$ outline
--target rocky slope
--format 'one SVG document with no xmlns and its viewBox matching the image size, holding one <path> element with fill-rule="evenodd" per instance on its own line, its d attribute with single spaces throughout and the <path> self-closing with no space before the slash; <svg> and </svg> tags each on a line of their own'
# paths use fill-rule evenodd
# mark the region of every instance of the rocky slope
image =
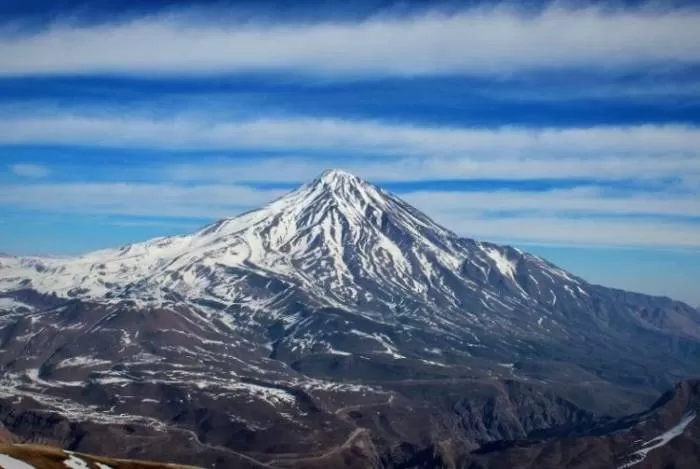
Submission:
<svg viewBox="0 0 700 469">
<path fill-rule="evenodd" d="M 66 259 L 0 257 L 0 421 L 23 440 L 37 439 L 81 451 L 220 467 L 246 463 L 282 467 L 332 457 L 360 467 L 408 467 L 439 446 L 455 457 L 492 441 L 520 439 L 549 428 L 590 425 L 604 415 L 613 417 L 640 411 L 675 382 L 700 375 L 700 312 L 680 302 L 592 285 L 538 257 L 513 248 L 459 237 L 384 190 L 344 172 L 333 170 L 259 210 L 215 223 L 189 235 L 163 238 Z"/>
<path fill-rule="evenodd" d="M 547 432 L 558 436 L 520 441 L 505 441 L 489 444 L 474 452 L 460 466 L 472 469 L 498 469 L 502 468 L 525 469 L 566 467 L 571 469 L 626 468 L 651 469 L 661 468 L 692 469 L 700 466 L 700 422 L 697 418 L 700 408 L 700 380 L 681 383 L 663 396 L 647 411 L 616 420 L 605 420 L 576 430 L 554 429 Z"/>
</svg>

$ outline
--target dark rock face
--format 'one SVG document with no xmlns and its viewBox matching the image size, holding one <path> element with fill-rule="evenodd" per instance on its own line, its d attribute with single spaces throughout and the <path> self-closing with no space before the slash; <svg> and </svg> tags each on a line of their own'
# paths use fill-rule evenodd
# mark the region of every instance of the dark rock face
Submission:
<svg viewBox="0 0 700 469">
<path fill-rule="evenodd" d="M 16 435 L 12 434 L 3 424 L 0 424 L 0 444 L 10 444 L 16 441 L 17 441 L 17 439 Z"/>
<path fill-rule="evenodd" d="M 634 457 L 635 444 L 610 436 L 674 384 L 700 375 L 700 313 L 681 302 L 591 285 L 540 258 L 513 248 L 458 237 L 396 197 L 350 175 L 333 171 L 260 210 L 215 223 L 191 235 L 157 239 L 70 260 L 0 257 L 0 421 L 18 438 L 105 454 L 220 467 L 248 464 L 252 467 L 514 467 L 519 457 L 533 468 L 579 467 L 574 454 L 585 454 L 586 467 L 615 467 Z M 684 417 L 671 413 L 641 436 L 673 427 Z M 659 448 L 646 452 L 645 461 L 653 461 Z"/>
<path fill-rule="evenodd" d="M 559 435 L 537 440 L 504 441 L 487 444 L 464 459 L 460 464 L 463 468 L 498 469 L 503 468 L 526 469 L 563 467 L 575 469 L 618 468 L 697 468 L 700 461 L 700 422 L 696 419 L 700 408 L 700 381 L 689 381 L 681 383 L 663 396 L 647 411 L 616 420 L 602 421 L 570 431 L 560 431 Z"/>
</svg>

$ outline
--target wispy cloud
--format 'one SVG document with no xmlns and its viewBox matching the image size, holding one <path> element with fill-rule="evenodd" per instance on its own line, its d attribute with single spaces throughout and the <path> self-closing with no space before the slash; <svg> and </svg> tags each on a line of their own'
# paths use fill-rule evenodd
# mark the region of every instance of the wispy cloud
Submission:
<svg viewBox="0 0 700 469">
<path fill-rule="evenodd" d="M 612 69 L 662 63 L 691 64 L 700 62 L 700 13 L 697 9 L 661 11 L 653 8 L 608 11 L 597 8 L 570 9 L 554 4 L 538 14 L 520 12 L 508 7 L 476 8 L 454 14 L 426 13 L 401 17 L 377 17 L 359 22 L 292 23 L 248 22 L 193 23 L 191 16 L 164 15 L 115 24 L 88 26 L 58 25 L 30 36 L 4 34 L 0 40 L 1 75 L 112 73 L 130 74 L 159 73 L 209 74 L 222 72 L 289 71 L 326 77 L 405 76 L 464 73 L 489 74 L 523 70 L 580 67 Z"/>
<path fill-rule="evenodd" d="M 452 228 L 456 232 L 483 239 L 505 242 L 530 242 L 572 245 L 598 245 L 624 247 L 652 247 L 700 249 L 700 231 L 695 223 L 587 218 L 583 219 L 570 219 L 557 217 L 489 218 L 456 216 L 450 217 L 437 217 L 437 220 Z"/>
<path fill-rule="evenodd" d="M 0 186 L 0 205 L 59 213 L 76 213 L 118 215 L 198 218 L 220 218 L 235 215 L 246 209 L 264 204 L 286 191 L 274 190 L 257 190 L 245 187 L 232 185 L 210 185 L 188 186 L 168 184 L 102 183 L 52 183 L 50 184 L 13 184 Z"/>
<path fill-rule="evenodd" d="M 51 172 L 49 168 L 45 166 L 41 165 L 24 163 L 17 163 L 9 166 L 10 172 L 18 176 L 30 178 L 42 178 L 48 176 Z"/>
<path fill-rule="evenodd" d="M 150 227 L 177 228 L 185 230 L 193 230 L 202 225 L 203 224 L 191 221 L 174 221 L 150 219 L 146 218 L 142 218 L 140 219 L 120 219 L 109 221 L 108 224 L 120 227 Z"/>
<path fill-rule="evenodd" d="M 408 202 L 434 215 L 442 214 L 447 217 L 456 214 L 506 212 L 520 214 L 557 214 L 564 217 L 574 215 L 628 215 L 700 218 L 700 206 L 696 194 L 642 193 L 635 192 L 611 195 L 605 189 L 594 187 L 580 187 L 566 190 L 527 191 L 503 190 L 468 192 L 447 192 L 415 191 L 402 195 Z M 700 235 L 700 222 L 698 228 Z"/>
<path fill-rule="evenodd" d="M 155 217 L 222 218 L 256 207 L 282 194 L 284 190 L 256 189 L 250 185 L 269 183 L 304 183 L 329 167 L 340 166 L 370 180 L 380 182 L 475 179 L 522 181 L 544 179 L 570 182 L 574 187 L 582 179 L 599 181 L 600 186 L 538 191 L 494 190 L 439 192 L 414 189 L 401 195 L 411 203 L 462 234 L 488 239 L 509 236 L 508 241 L 691 247 L 700 246 L 700 204 L 700 128 L 690 125 L 603 126 L 576 128 L 529 128 L 506 126 L 495 128 L 467 128 L 402 124 L 379 121 L 297 117 L 221 120 L 186 115 L 157 119 L 135 116 L 50 114 L 5 116 L 0 127 L 0 144 L 52 144 L 159 150 L 206 150 L 246 152 L 244 157 L 190 160 L 186 163 L 162 162 L 123 168 L 116 177 L 154 182 L 61 183 L 0 186 L 0 206 L 55 212 Z M 632 188 L 614 191 L 605 181 L 626 180 Z"/>
<path fill-rule="evenodd" d="M 658 197 L 637 194 L 606 196 L 603 191 L 589 188 L 575 188 L 534 193 L 521 191 L 478 192 L 474 193 L 415 191 L 399 194 L 405 199 L 460 234 L 485 239 L 497 239 L 512 242 L 554 242 L 559 243 L 628 246 L 650 246 L 700 248 L 700 224 L 696 221 L 700 214 L 700 208 L 694 195 L 662 195 Z M 88 184 L 45 184 L 0 186 L 0 206 L 61 213 L 95 214 L 150 217 L 159 217 L 158 223 L 163 223 L 162 217 L 190 218 L 199 220 L 233 216 L 247 209 L 258 207 L 282 194 L 283 190 L 256 189 L 233 185 L 217 185 L 137 184 L 92 183 Z M 629 215 L 646 215 L 645 219 L 625 218 Z M 499 212 L 516 212 L 519 216 L 504 215 Z M 585 219 L 576 215 L 585 213 Z"/>
<path fill-rule="evenodd" d="M 469 178 L 491 178 L 512 179 L 593 177 L 606 179 L 679 177 L 697 181 L 700 176 L 700 128 L 687 125 L 605 126 L 582 128 L 537 128 L 505 127 L 489 129 L 423 126 L 395 124 L 377 121 L 289 117 L 285 118 L 230 121 L 197 120 L 185 117 L 161 119 L 74 116 L 61 114 L 49 116 L 22 116 L 0 119 L 0 144 L 53 144 L 181 150 L 244 150 L 254 155 L 258 152 L 296 153 L 307 157 L 261 157 L 224 161 L 218 163 L 174 165 L 168 168 L 166 176 L 178 180 L 205 181 L 257 181 L 300 182 L 340 161 L 345 168 L 371 179 L 398 180 Z M 351 161 L 341 155 L 353 154 Z"/>
<path fill-rule="evenodd" d="M 177 164 L 163 169 L 166 177 L 182 181 L 197 181 L 302 182 L 330 167 L 338 166 L 367 179 L 384 182 L 401 181 L 492 179 L 502 180 L 565 179 L 585 179 L 614 180 L 623 179 L 652 180 L 668 178 L 677 178 L 684 181 L 688 186 L 700 183 L 700 157 L 690 156 L 661 155 L 655 156 L 644 154 L 611 156 L 575 155 L 572 148 L 562 146 L 560 155 L 554 149 L 532 156 L 504 151 L 499 153 L 500 148 L 496 142 L 493 148 L 470 152 L 456 150 L 454 155 L 437 156 L 355 159 L 346 162 L 340 157 L 296 159 L 258 158 L 252 161 L 233 161 L 208 165 Z"/>
<path fill-rule="evenodd" d="M 524 152 L 532 154 L 563 150 L 565 155 L 585 152 L 590 154 L 639 152 L 659 154 L 695 154 L 700 146 L 700 129 L 689 125 L 604 126 L 584 128 L 528 128 L 504 126 L 490 129 L 395 124 L 374 120 L 360 120 L 294 117 L 241 120 L 212 120 L 175 116 L 171 118 L 151 119 L 134 116 L 90 116 L 66 114 L 46 116 L 4 116 L 0 118 L 0 143 L 11 144 L 55 143 L 120 147 L 138 147 L 172 149 L 294 149 L 317 150 L 345 149 L 369 152 L 391 153 L 396 155 L 438 153 L 443 155 L 461 151 Z"/>
</svg>

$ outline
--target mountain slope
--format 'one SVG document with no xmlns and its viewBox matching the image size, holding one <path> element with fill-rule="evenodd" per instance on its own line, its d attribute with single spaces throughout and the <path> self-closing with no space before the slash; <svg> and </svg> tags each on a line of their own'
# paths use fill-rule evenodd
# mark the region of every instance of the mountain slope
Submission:
<svg viewBox="0 0 700 469">
<path fill-rule="evenodd" d="M 393 195 L 348 173 L 333 170 L 261 209 L 219 221 L 190 235 L 161 238 L 66 259 L 0 257 L 0 321 L 1 419 L 12 432 L 27 438 L 35 434 L 66 447 L 121 456 L 161 458 L 162 441 L 175 441 L 182 450 L 176 462 L 192 464 L 204 458 L 219 468 L 248 457 L 264 463 L 326 453 L 351 441 L 362 447 L 363 461 L 408 460 L 439 440 L 471 449 L 492 440 L 523 438 L 533 431 L 570 424 L 582 425 L 602 415 L 621 415 L 642 410 L 660 392 L 680 380 L 700 375 L 700 313 L 682 302 L 595 286 L 539 258 L 514 248 L 459 237 Z M 59 414 L 71 422 L 90 422 L 89 428 L 72 424 L 55 432 L 29 425 L 38 410 Z M 130 454 L 133 428 L 155 441 Z M 117 435 L 104 447 L 104 434 Z M 17 422 L 16 415 L 32 415 Z"/>
<path fill-rule="evenodd" d="M 460 466 L 472 469 L 539 469 L 561 467 L 576 469 L 594 469 L 605 468 L 626 469 L 630 468 L 643 469 L 669 468 L 690 469 L 700 466 L 700 422 L 697 418 L 700 407 L 700 381 L 695 380 L 681 383 L 663 395 L 649 410 L 620 419 L 597 422 L 593 425 L 574 431 L 559 430 L 550 432 L 549 437 L 528 440 L 495 442 L 487 445 L 472 453 Z"/>
</svg>

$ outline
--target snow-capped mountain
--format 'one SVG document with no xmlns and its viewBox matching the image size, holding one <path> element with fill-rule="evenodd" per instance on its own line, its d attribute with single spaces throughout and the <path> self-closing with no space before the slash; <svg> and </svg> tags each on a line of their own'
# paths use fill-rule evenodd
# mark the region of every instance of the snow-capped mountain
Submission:
<svg viewBox="0 0 700 469">
<path fill-rule="evenodd" d="M 284 307 L 292 297 L 312 307 L 338 307 L 383 320 L 397 315 L 450 331 L 455 327 L 538 327 L 542 331 L 558 328 L 556 312 L 561 304 L 588 304 L 593 286 L 538 257 L 508 247 L 461 238 L 396 197 L 342 170 L 329 170 L 313 181 L 262 208 L 217 222 L 190 235 L 165 237 L 68 259 L 6 258 L 0 259 L 0 289 L 7 291 L 26 288 L 67 297 L 133 299 L 157 304 L 166 301 L 205 301 L 223 308 L 235 305 L 253 312 L 278 318 L 294 312 Z M 497 311 L 503 315 L 498 322 L 488 311 Z"/>
<path fill-rule="evenodd" d="M 593 285 L 536 256 L 509 247 L 460 237 L 393 195 L 344 171 L 333 170 L 262 208 L 219 221 L 189 235 L 162 238 L 70 258 L 0 257 L 0 399 L 21 396 L 74 420 L 87 419 L 109 425 L 141 425 L 172 436 L 173 421 L 180 439 L 194 431 L 200 440 L 188 440 L 186 455 L 204 447 L 213 460 L 231 450 L 267 454 L 262 441 L 277 441 L 276 451 L 287 453 L 291 444 L 313 453 L 360 438 L 375 432 L 388 439 L 385 424 L 357 423 L 348 411 L 379 405 L 400 422 L 421 422 L 430 415 L 429 437 L 419 434 L 392 436 L 379 451 L 392 451 L 390 441 L 415 445 L 435 437 L 454 438 L 455 431 L 469 446 L 500 438 L 522 438 L 539 426 L 581 424 L 597 413 L 630 411 L 649 403 L 650 396 L 678 380 L 700 375 L 700 312 L 680 302 Z M 488 399 L 509 395 L 498 411 Z M 284 425 L 271 428 L 270 420 L 283 415 Z"/>
<path fill-rule="evenodd" d="M 161 238 L 70 259 L 3 258 L 3 289 L 15 288 L 21 284 L 63 295 L 94 297 L 127 292 L 132 298 L 161 299 L 169 292 L 175 292 L 187 298 L 210 296 L 223 301 L 239 301 L 238 279 L 218 269 L 236 268 L 289 280 L 303 287 L 341 301 L 367 301 L 367 293 L 358 284 L 364 280 L 390 284 L 388 292 L 380 292 L 381 301 L 393 301 L 395 294 L 415 296 L 428 303 L 442 300 L 430 295 L 437 290 L 447 297 L 454 297 L 454 291 L 443 277 L 447 272 L 463 277 L 459 270 L 470 269 L 480 272 L 482 282 L 495 274 L 513 289 L 526 295 L 515 276 L 521 252 L 492 245 L 467 242 L 392 195 L 346 172 L 333 169 L 312 182 L 262 208 L 233 218 L 221 220 L 191 235 Z M 575 284 L 581 283 L 565 272 L 529 256 L 551 275 Z"/>
</svg>

